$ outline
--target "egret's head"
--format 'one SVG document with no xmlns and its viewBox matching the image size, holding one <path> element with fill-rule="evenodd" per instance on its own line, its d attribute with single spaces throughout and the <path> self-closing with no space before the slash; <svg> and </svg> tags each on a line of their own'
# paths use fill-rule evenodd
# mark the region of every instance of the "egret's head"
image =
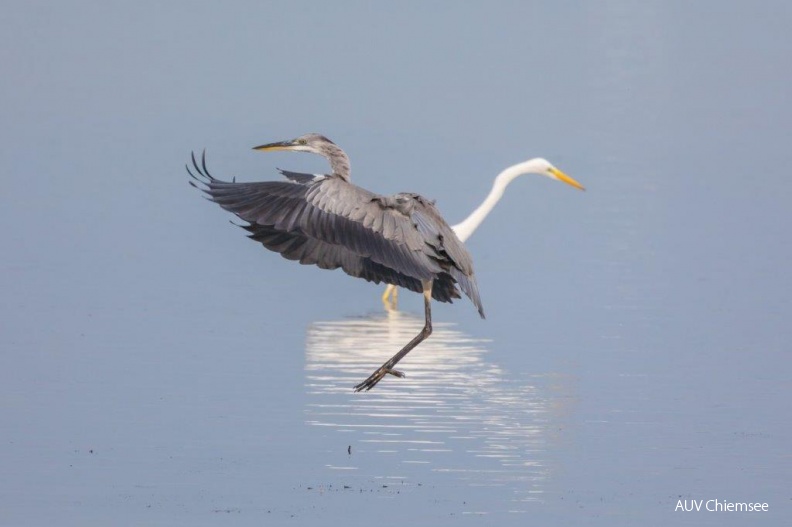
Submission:
<svg viewBox="0 0 792 527">
<path fill-rule="evenodd" d="M 575 180 L 567 175 L 544 158 L 534 158 L 526 163 L 531 165 L 527 171 L 530 172 L 546 176 L 556 180 L 561 181 L 574 187 L 581 190 L 586 190 L 583 186 Z"/>
<path fill-rule="evenodd" d="M 290 151 L 309 152 L 327 157 L 338 148 L 333 142 L 323 135 L 315 133 L 309 133 L 291 140 L 270 143 L 255 147 L 254 150 L 263 151 L 277 151 L 281 150 Z"/>
</svg>

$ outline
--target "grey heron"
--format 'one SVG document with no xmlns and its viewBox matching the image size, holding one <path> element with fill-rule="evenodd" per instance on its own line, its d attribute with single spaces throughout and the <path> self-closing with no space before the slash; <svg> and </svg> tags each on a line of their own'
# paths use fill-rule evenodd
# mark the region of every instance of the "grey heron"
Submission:
<svg viewBox="0 0 792 527">
<path fill-rule="evenodd" d="M 533 158 L 506 168 L 497 175 L 489 193 L 481 204 L 463 221 L 451 227 L 461 242 L 465 242 L 479 226 L 503 196 L 507 186 L 515 179 L 521 175 L 534 174 L 542 175 L 568 184 L 580 190 L 585 190 L 582 185 L 567 175 L 544 158 Z M 387 305 L 395 306 L 398 291 L 395 285 L 388 284 L 382 296 L 382 301 Z"/>
<path fill-rule="evenodd" d="M 386 282 L 424 294 L 424 328 L 400 350 L 356 387 L 355 391 L 370 390 L 387 374 L 403 377 L 403 373 L 394 369 L 395 365 L 432 332 L 431 299 L 447 303 L 461 297 L 457 285 L 474 304 L 483 319 L 484 315 L 471 258 L 461 241 L 442 217 L 432 201 L 414 193 L 399 193 L 392 196 L 379 195 L 350 183 L 350 160 L 343 150 L 324 136 L 312 133 L 290 140 L 266 144 L 253 148 L 260 151 L 283 150 L 314 153 L 327 158 L 333 171 L 329 174 L 317 175 L 280 171 L 289 180 L 246 183 L 216 179 L 207 170 L 204 153 L 200 164 L 192 154 L 193 173 L 187 165 L 187 171 L 200 185 L 189 182 L 207 194 L 210 199 L 242 220 L 250 238 L 288 259 L 326 269 L 341 269 L 349 275 L 377 283 Z"/>
</svg>

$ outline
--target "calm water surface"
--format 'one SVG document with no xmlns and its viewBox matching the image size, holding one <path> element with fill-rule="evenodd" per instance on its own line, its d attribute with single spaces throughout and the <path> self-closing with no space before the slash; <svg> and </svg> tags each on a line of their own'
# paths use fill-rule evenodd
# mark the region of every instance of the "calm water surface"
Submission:
<svg viewBox="0 0 792 527">
<path fill-rule="evenodd" d="M 0 340 L 0 525 L 398 525 L 500 524 L 507 525 L 786 525 L 790 515 L 790 279 L 792 207 L 789 7 L 784 3 L 603 3 L 581 6 L 405 6 L 392 11 L 349 4 L 274 6 L 255 2 L 237 11 L 193 5 L 62 8 L 21 4 L 5 13 L 10 22 L 0 37 L 6 80 L 0 87 L 2 198 Z M 469 241 L 488 319 L 481 321 L 468 301 L 434 307 L 435 333 L 402 362 L 405 379 L 386 378 L 371 393 L 352 393 L 355 385 L 417 333 L 422 319 L 421 298 L 403 291 L 397 313 L 381 309 L 380 287 L 280 259 L 245 239 L 226 214 L 187 186 L 182 166 L 192 149 L 204 148 L 213 174 L 247 180 L 276 178 L 275 166 L 310 172 L 326 168 L 310 156 L 253 153 L 248 147 L 310 131 L 323 131 L 351 153 L 355 182 L 379 192 L 418 191 L 437 200 L 451 224 L 464 218 L 482 199 L 499 169 L 532 156 L 547 157 L 589 188 L 585 194 L 533 175 L 514 182 L 498 208 Z M 768 502 L 768 513 L 674 513 L 679 499 Z"/>
</svg>

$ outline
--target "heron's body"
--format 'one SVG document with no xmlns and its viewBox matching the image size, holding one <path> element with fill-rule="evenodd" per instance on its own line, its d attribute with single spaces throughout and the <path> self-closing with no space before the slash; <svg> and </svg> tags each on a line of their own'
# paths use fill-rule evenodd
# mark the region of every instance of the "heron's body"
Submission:
<svg viewBox="0 0 792 527">
<path fill-rule="evenodd" d="M 432 201 L 411 192 L 382 197 L 349 182 L 349 161 L 343 151 L 323 136 L 308 134 L 292 141 L 263 145 L 259 150 L 293 150 L 314 152 L 327 157 L 331 163 L 333 174 L 318 176 L 282 171 L 289 180 L 247 183 L 221 181 L 210 175 L 203 160 L 200 167 L 193 156 L 194 178 L 205 185 L 203 189 L 215 203 L 247 222 L 243 227 L 250 232 L 249 237 L 288 259 L 326 269 L 343 269 L 347 274 L 377 283 L 386 282 L 424 293 L 426 326 L 416 337 L 355 389 L 371 389 L 387 373 L 402 376 L 392 368 L 405 355 L 431 333 L 431 299 L 447 302 L 460 297 L 457 286 L 471 299 L 482 317 L 484 316 L 471 258 L 464 246 L 442 217 Z"/>
</svg>

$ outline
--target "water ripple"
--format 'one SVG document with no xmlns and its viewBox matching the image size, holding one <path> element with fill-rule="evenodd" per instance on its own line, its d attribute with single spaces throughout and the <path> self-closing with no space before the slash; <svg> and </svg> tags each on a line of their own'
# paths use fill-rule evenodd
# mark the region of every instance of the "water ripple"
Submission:
<svg viewBox="0 0 792 527">
<path fill-rule="evenodd" d="M 424 320 L 414 315 L 396 311 L 329 322 L 315 322 L 308 329 L 306 353 L 307 424 L 353 434 L 347 438 L 358 453 L 397 456 L 399 463 L 392 469 L 405 472 L 404 466 L 454 475 L 457 480 L 471 486 L 508 486 L 517 501 L 541 501 L 545 483 L 552 470 L 548 450 L 557 438 L 560 418 L 570 398 L 568 393 L 561 393 L 569 383 L 559 381 L 559 375 L 537 375 L 515 378 L 487 359 L 487 341 L 470 337 L 450 323 L 435 323 L 433 335 L 399 363 L 407 378 L 386 378 L 371 392 L 353 393 L 351 388 L 420 331 Z M 366 469 L 352 462 L 356 457 L 344 470 Z M 375 473 L 375 477 L 392 478 L 392 474 Z M 378 470 L 388 470 L 387 465 L 377 464 Z"/>
</svg>

